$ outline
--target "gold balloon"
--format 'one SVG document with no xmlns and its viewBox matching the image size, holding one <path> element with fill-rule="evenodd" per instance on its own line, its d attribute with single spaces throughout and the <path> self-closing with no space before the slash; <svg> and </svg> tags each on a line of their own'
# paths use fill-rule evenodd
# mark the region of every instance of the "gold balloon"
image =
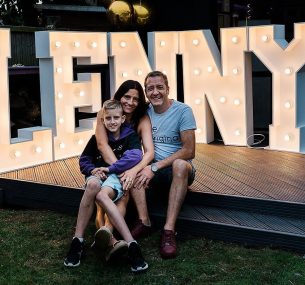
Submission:
<svg viewBox="0 0 305 285">
<path fill-rule="evenodd" d="M 111 22 L 116 25 L 117 24 L 131 24 L 132 18 L 132 13 L 130 7 L 126 2 L 122 1 L 114 1 L 109 7 L 107 13 L 108 16 Z"/>
<path fill-rule="evenodd" d="M 144 7 L 141 5 L 133 5 L 134 11 L 135 11 L 136 19 L 137 24 L 143 25 L 147 23 L 150 17 L 148 9 Z"/>
</svg>

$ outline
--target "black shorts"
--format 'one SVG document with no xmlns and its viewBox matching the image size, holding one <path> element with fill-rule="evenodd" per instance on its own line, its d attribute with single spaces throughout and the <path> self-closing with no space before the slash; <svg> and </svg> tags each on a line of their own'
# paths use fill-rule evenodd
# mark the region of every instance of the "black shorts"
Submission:
<svg viewBox="0 0 305 285">
<path fill-rule="evenodd" d="M 150 182 L 148 191 L 147 195 L 148 200 L 159 201 L 159 202 L 164 201 L 168 202 L 168 195 L 171 185 L 173 176 L 173 172 L 172 165 L 168 167 L 164 168 L 157 171 L 157 172 Z M 196 171 L 193 165 L 191 163 L 192 169 L 192 171 L 190 176 L 189 177 L 188 182 L 188 186 L 190 186 L 193 182 L 195 178 L 195 173 Z"/>
</svg>

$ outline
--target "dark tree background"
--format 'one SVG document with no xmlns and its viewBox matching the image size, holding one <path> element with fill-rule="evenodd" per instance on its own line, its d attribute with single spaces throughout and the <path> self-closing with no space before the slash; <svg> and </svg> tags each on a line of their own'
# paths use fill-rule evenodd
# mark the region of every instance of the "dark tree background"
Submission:
<svg viewBox="0 0 305 285">
<path fill-rule="evenodd" d="M 38 0 L 2 0 L 0 3 L 0 20 L 3 25 L 7 25 L 22 26 L 20 25 L 29 26 L 37 26 L 37 20 L 38 14 L 34 6 Z"/>
</svg>

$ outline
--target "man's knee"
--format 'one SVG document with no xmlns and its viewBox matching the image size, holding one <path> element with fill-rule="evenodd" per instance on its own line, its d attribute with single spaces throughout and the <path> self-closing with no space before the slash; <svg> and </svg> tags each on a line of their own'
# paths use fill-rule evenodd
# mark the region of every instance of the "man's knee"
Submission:
<svg viewBox="0 0 305 285">
<path fill-rule="evenodd" d="M 173 171 L 173 177 L 186 178 L 188 177 L 188 174 L 190 170 L 190 166 L 189 162 L 186 161 L 181 159 L 176 159 L 173 163 L 172 167 Z"/>
</svg>

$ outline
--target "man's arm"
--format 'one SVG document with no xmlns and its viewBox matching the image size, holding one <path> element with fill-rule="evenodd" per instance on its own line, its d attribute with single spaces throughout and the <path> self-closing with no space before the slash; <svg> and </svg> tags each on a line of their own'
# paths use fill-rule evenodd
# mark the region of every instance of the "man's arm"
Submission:
<svg viewBox="0 0 305 285">
<path fill-rule="evenodd" d="M 165 159 L 155 162 L 159 170 L 168 166 L 171 166 L 176 159 L 181 159 L 186 160 L 193 159 L 195 156 L 195 131 L 193 130 L 185 130 L 180 133 L 181 136 L 182 148 Z M 141 188 L 142 184 L 146 188 L 149 183 L 149 182 L 154 176 L 153 172 L 151 171 L 151 167 L 152 166 L 148 165 L 138 174 L 145 178 L 144 182 L 141 184 L 136 184 L 134 188 Z"/>
<path fill-rule="evenodd" d="M 175 160 L 178 159 L 189 160 L 194 158 L 195 156 L 195 131 L 193 130 L 185 130 L 180 133 L 182 145 L 182 148 L 168 157 L 164 159 L 157 162 L 156 163 L 158 169 L 161 169 L 172 165 Z"/>
</svg>

